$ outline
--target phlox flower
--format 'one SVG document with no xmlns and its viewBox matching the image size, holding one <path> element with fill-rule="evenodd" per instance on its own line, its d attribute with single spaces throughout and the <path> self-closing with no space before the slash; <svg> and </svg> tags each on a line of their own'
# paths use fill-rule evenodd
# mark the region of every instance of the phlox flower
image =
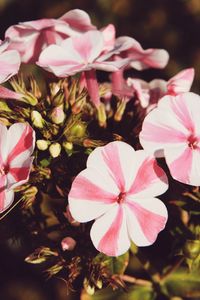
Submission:
<svg viewBox="0 0 200 300">
<path fill-rule="evenodd" d="M 194 78 L 194 68 L 189 68 L 181 71 L 177 74 L 167 81 L 160 79 L 155 79 L 149 82 L 144 81 L 140 79 L 132 78 L 127 78 L 127 84 L 134 92 L 142 107 L 147 108 L 148 106 L 148 111 L 152 109 L 152 108 L 156 106 L 160 98 L 161 98 L 165 95 L 177 95 L 189 91 L 193 82 Z"/>
<path fill-rule="evenodd" d="M 121 67 L 128 63 L 128 59 L 112 60 L 107 60 L 112 56 L 113 52 L 111 51 L 107 51 L 111 46 L 113 40 L 114 32 L 113 28 L 110 27 L 101 31 L 93 30 L 86 32 L 79 36 L 66 39 L 59 45 L 51 45 L 43 50 L 39 58 L 38 65 L 60 77 L 64 77 L 76 74 L 84 71 L 88 92 L 95 106 L 98 108 L 100 104 L 100 100 L 97 80 L 95 70 L 102 70 L 110 72 L 117 71 Z"/>
<path fill-rule="evenodd" d="M 5 37 L 10 38 L 11 42 L 8 49 L 14 49 L 18 50 L 21 56 L 22 62 L 27 63 L 35 63 L 38 59 L 39 55 L 43 49 L 49 45 L 54 44 L 58 44 L 64 39 L 70 36 L 78 35 L 84 32 L 96 28 L 91 23 L 89 15 L 84 11 L 77 9 L 75 9 L 68 12 L 62 16 L 58 19 L 42 19 L 31 21 L 26 22 L 22 22 L 17 25 L 10 26 L 5 33 Z"/>
<path fill-rule="evenodd" d="M 21 59 L 19 53 L 15 50 L 8 50 L 9 45 L 10 43 L 9 39 L 5 39 L 4 41 L 0 41 L 0 66 L 1 64 L 0 73 L 0 85 L 8 80 L 13 76 L 18 73 L 20 67 L 21 61 Z M 0 98 L 5 99 L 9 98 L 10 99 L 18 99 L 18 101 L 21 97 L 21 95 L 2 86 L 0 86 Z"/>
<path fill-rule="evenodd" d="M 96 148 L 89 156 L 87 162 L 87 168 L 78 174 L 74 180 L 69 195 L 69 209 L 73 218 L 79 222 L 86 222 L 95 220 L 91 228 L 90 234 L 93 244 L 99 251 L 111 256 L 117 256 L 123 254 L 129 249 L 131 240 L 138 246 L 147 246 L 152 244 L 156 239 L 158 234 L 165 226 L 167 219 L 167 210 L 164 204 L 160 200 L 154 197 L 165 192 L 168 187 L 168 183 L 167 178 L 164 172 L 157 164 L 155 159 L 151 156 L 146 155 L 143 150 L 136 151 L 129 145 L 123 142 L 116 141 L 110 143 L 105 146 Z"/>
<path fill-rule="evenodd" d="M 200 124 L 199 120 L 200 112 L 200 96 L 196 94 L 188 92 L 175 96 L 165 96 L 159 101 L 158 106 L 147 114 L 144 120 L 142 130 L 140 134 L 140 142 L 144 149 L 149 152 L 161 157 L 164 156 L 170 171 L 173 178 L 183 183 L 196 186 L 200 186 Z"/>
<path fill-rule="evenodd" d="M 112 73 L 111 78 L 112 76 L 112 88 L 113 94 L 119 97 L 124 99 L 125 101 L 129 101 L 134 94 L 134 89 L 129 85 L 127 83 L 123 75 L 125 69 L 133 68 L 137 70 L 143 70 L 149 68 L 156 68 L 160 69 L 165 67 L 168 62 L 169 56 L 167 51 L 163 49 L 155 49 L 151 48 L 144 50 L 138 41 L 130 37 L 123 36 L 116 39 L 114 48 L 112 49 L 114 55 L 115 61 L 124 58 L 129 58 L 129 63 L 123 68 L 118 71 Z"/>
<path fill-rule="evenodd" d="M 31 126 L 26 123 L 16 123 L 8 129 L 4 125 L 0 123 L 0 212 L 2 212 L 8 208 L 12 203 L 14 199 L 14 194 L 13 189 L 18 186 L 26 182 L 28 179 L 33 159 L 31 155 L 33 151 L 35 143 L 35 134 Z"/>
</svg>

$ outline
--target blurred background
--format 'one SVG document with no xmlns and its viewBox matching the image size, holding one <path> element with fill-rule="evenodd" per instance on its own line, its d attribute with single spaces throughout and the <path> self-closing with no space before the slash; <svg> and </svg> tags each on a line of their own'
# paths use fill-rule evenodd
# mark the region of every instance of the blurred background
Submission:
<svg viewBox="0 0 200 300">
<path fill-rule="evenodd" d="M 140 42 L 143 48 L 163 48 L 169 51 L 170 57 L 170 61 L 166 69 L 161 71 L 155 70 L 145 71 L 143 78 L 149 80 L 155 78 L 159 78 L 168 79 L 173 76 L 183 68 L 194 67 L 196 73 L 195 80 L 192 91 L 200 92 L 200 0 L 99 0 L 20 0 L 0 0 L 0 38 L 4 40 L 4 32 L 9 26 L 20 22 L 33 20 L 41 18 L 55 18 L 59 17 L 70 9 L 78 8 L 87 11 L 91 17 L 93 22 L 99 28 L 111 23 L 115 24 L 117 31 L 117 36 L 124 35 L 128 35 L 133 37 Z M 17 209 L 9 215 L 6 220 L 0 223 L 0 300 L 56 300 L 79 299 L 79 296 L 66 296 L 66 290 L 65 283 L 57 279 L 52 279 L 47 281 L 40 268 L 23 263 L 23 259 L 30 253 L 30 243 L 26 230 L 22 233 L 20 219 L 18 218 Z"/>
</svg>

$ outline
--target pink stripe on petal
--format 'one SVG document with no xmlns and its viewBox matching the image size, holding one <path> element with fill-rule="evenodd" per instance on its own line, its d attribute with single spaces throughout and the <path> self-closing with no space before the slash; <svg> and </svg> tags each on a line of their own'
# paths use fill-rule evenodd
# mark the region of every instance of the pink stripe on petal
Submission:
<svg viewBox="0 0 200 300">
<path fill-rule="evenodd" d="M 17 143 L 11 151 L 8 156 L 7 163 L 8 161 L 8 164 L 16 157 L 23 152 L 27 150 L 32 147 L 33 143 L 33 135 L 34 133 L 32 128 L 28 125 L 27 124 L 22 134 Z"/>
<path fill-rule="evenodd" d="M 89 35 L 85 34 L 84 36 L 77 37 L 72 39 L 73 46 L 74 48 L 79 54 L 82 57 L 83 61 L 88 62 L 88 60 L 90 56 L 93 49 L 93 45 L 91 43 L 91 39 Z"/>
<path fill-rule="evenodd" d="M 14 167 L 16 168 L 11 168 L 10 167 L 9 172 L 15 180 L 17 182 L 24 180 L 26 180 L 29 174 L 30 168 L 31 167 Z"/>
<path fill-rule="evenodd" d="M 110 175 L 116 183 L 120 191 L 123 192 L 125 188 L 125 180 L 122 168 L 120 161 L 119 149 L 115 143 L 108 143 L 102 150 L 102 154 L 104 161 L 107 166 L 109 170 Z"/>
<path fill-rule="evenodd" d="M 193 150 L 188 147 L 185 149 L 185 151 L 183 147 L 183 151 L 182 154 L 171 162 L 168 161 L 168 155 L 166 152 L 166 161 L 169 168 L 171 174 L 173 178 L 179 181 L 187 184 L 191 184 L 190 181 L 190 175 L 192 168 L 192 151 L 196 151 L 197 150 Z"/>
<path fill-rule="evenodd" d="M 153 243 L 155 240 L 158 234 L 165 226 L 167 220 L 166 217 L 162 216 L 150 211 L 143 207 L 138 204 L 139 203 L 127 201 L 126 204 L 135 216 L 137 219 L 144 234 L 148 240 L 149 242 Z"/>
<path fill-rule="evenodd" d="M 145 141 L 149 141 L 161 143 L 179 143 L 184 142 L 187 138 L 184 133 L 181 132 L 169 126 L 161 127 L 158 125 L 156 125 L 146 122 L 142 132 L 141 133 L 141 138 L 145 140 Z M 164 148 L 164 146 L 160 148 Z"/>
<path fill-rule="evenodd" d="M 128 192 L 130 194 L 135 194 L 139 192 L 144 190 L 164 176 L 165 176 L 165 174 L 163 170 L 158 166 L 156 161 L 154 160 L 156 159 L 148 159 L 148 158 L 144 160 L 137 173 L 134 181 Z"/>
<path fill-rule="evenodd" d="M 123 209 L 121 205 L 120 205 L 116 216 L 114 220 L 108 230 L 100 241 L 97 248 L 98 248 L 99 251 L 105 253 L 110 256 L 117 256 L 118 250 L 118 241 L 121 227 L 123 219 Z"/>
<path fill-rule="evenodd" d="M 74 181 L 70 192 L 70 197 L 73 198 L 80 200 L 81 198 L 84 202 L 84 200 L 88 200 L 98 202 L 98 201 L 103 203 L 110 204 L 116 202 L 116 195 L 115 195 L 104 190 L 90 181 L 86 178 L 82 176 L 78 176 Z"/>
<path fill-rule="evenodd" d="M 189 112 L 187 105 L 184 99 L 184 95 L 179 95 L 178 97 L 174 98 L 172 98 L 171 102 L 171 106 L 173 111 L 177 116 L 184 127 L 188 129 L 189 131 L 194 132 L 194 123 Z"/>
</svg>

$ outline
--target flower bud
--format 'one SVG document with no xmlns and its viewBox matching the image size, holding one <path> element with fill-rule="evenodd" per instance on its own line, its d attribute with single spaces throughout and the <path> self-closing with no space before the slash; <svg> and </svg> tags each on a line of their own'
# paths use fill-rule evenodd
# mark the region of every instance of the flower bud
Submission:
<svg viewBox="0 0 200 300">
<path fill-rule="evenodd" d="M 45 122 L 41 115 L 38 111 L 33 110 L 31 113 L 31 119 L 33 123 L 33 125 L 37 128 L 43 128 L 44 126 L 44 122 Z"/>
<path fill-rule="evenodd" d="M 63 148 L 67 151 L 71 151 L 73 148 L 73 143 L 72 142 L 64 141 L 62 145 L 63 145 Z"/>
<path fill-rule="evenodd" d="M 51 121 L 52 119 L 53 123 L 58 124 L 64 123 L 63 122 L 65 119 L 65 114 L 63 110 L 62 106 L 58 106 L 60 107 L 56 107 L 52 110 L 51 117 Z"/>
<path fill-rule="evenodd" d="M 73 141 L 78 138 L 78 139 L 84 137 L 86 133 L 86 126 L 85 124 L 80 122 L 80 123 L 75 124 L 70 128 L 70 132 L 68 133 L 67 138 L 69 141 Z"/>
<path fill-rule="evenodd" d="M 64 251 L 69 250 L 67 251 L 72 251 L 76 245 L 76 241 L 72 238 L 70 237 L 66 237 L 62 239 L 61 244 L 62 250 Z"/>
<path fill-rule="evenodd" d="M 48 141 L 44 140 L 40 139 L 42 140 L 37 140 L 36 143 L 38 149 L 42 151 L 44 151 L 48 149 L 49 143 Z"/>
<path fill-rule="evenodd" d="M 50 153 L 53 158 L 55 158 L 59 156 L 61 151 L 61 145 L 58 143 L 54 143 L 50 145 L 49 150 Z"/>
</svg>

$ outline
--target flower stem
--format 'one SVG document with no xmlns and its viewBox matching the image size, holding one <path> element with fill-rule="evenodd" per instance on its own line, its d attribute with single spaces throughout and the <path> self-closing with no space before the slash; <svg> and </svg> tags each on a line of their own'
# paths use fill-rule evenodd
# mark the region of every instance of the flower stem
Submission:
<svg viewBox="0 0 200 300">
<path fill-rule="evenodd" d="M 0 221 L 6 217 L 19 203 L 23 200 L 23 197 L 19 199 L 6 213 L 0 217 Z"/>
<path fill-rule="evenodd" d="M 89 95 L 91 99 L 91 100 L 97 109 L 99 107 L 101 103 L 100 100 L 99 92 L 99 88 L 96 76 L 96 71 L 92 69 L 93 70 L 85 71 L 84 75 L 85 74 L 86 83 Z"/>
</svg>

